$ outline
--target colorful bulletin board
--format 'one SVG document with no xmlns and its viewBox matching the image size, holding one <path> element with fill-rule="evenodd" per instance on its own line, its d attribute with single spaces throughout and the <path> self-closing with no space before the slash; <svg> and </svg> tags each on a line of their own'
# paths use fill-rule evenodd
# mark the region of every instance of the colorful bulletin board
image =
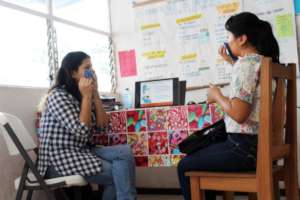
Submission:
<svg viewBox="0 0 300 200">
<path fill-rule="evenodd" d="M 199 130 L 223 118 L 224 114 L 219 106 L 213 104 L 209 105 L 205 104 L 196 104 L 194 105 L 167 107 L 160 107 L 112 112 L 108 113 L 110 121 L 109 126 L 104 132 L 99 132 L 94 134 L 94 141 L 96 144 L 108 146 L 122 144 L 129 144 L 131 147 L 134 154 L 137 166 L 142 167 L 163 167 L 176 166 L 177 164 L 184 155 L 179 150 L 177 145 L 195 130 Z"/>
</svg>

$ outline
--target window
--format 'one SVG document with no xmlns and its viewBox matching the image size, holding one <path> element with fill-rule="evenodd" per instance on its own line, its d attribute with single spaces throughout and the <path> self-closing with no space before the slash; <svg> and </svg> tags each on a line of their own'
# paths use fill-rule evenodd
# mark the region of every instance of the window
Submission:
<svg viewBox="0 0 300 200">
<path fill-rule="evenodd" d="M 104 31 L 109 32 L 109 23 L 108 0 L 54 0 L 53 3 L 54 7 L 53 12 L 55 16 L 62 18 L 82 24 L 92 27 L 97 28 Z"/>
<path fill-rule="evenodd" d="M 47 11 L 47 0 L 8 0 L 10 1 L 6 1 L 12 4 L 18 5 L 24 7 L 34 10 L 40 11 L 46 13 Z"/>
<path fill-rule="evenodd" d="M 71 51 L 83 51 L 91 56 L 92 63 L 95 70 L 98 78 L 99 90 L 102 91 L 109 92 L 111 89 L 111 81 L 109 63 L 109 42 L 107 36 L 101 35 L 91 32 L 60 23 L 56 23 L 55 26 L 57 31 L 58 39 L 57 38 L 58 46 L 58 50 L 59 64 L 66 54 Z"/>
<path fill-rule="evenodd" d="M 50 83 L 49 77 L 48 52 L 47 18 L 52 19 L 57 35 L 57 48 L 60 66 L 60 61 L 66 53 L 76 50 L 85 52 L 90 55 L 99 80 L 99 89 L 102 91 L 111 91 L 111 82 L 109 60 L 109 34 L 110 29 L 109 8 L 109 4 L 108 0 L 12 0 L 0 1 L 0 23 L 1 27 L 0 46 L 0 54 L 2 58 L 0 68 L 0 85 L 34 86 L 35 87 L 49 87 Z M 48 5 L 53 5 L 53 17 L 48 10 Z"/>
<path fill-rule="evenodd" d="M 23 86 L 49 87 L 48 74 L 47 41 L 46 26 L 45 19 L 33 16 L 20 12 L 2 7 L 0 7 L 0 22 L 1 26 L 0 49 L 1 60 L 0 71 L 1 69 L 0 78 L 0 84 Z"/>
</svg>

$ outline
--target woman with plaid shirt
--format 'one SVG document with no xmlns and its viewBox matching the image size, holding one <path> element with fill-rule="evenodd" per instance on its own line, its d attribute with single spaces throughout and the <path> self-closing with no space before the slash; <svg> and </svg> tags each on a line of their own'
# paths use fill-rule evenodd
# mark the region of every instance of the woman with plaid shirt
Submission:
<svg viewBox="0 0 300 200">
<path fill-rule="evenodd" d="M 103 108 L 98 92 L 97 78 L 94 72 L 93 77 L 87 78 L 84 75 L 85 70 L 92 69 L 91 61 L 89 56 L 83 52 L 70 52 L 64 58 L 57 75 L 55 85 L 51 88 L 47 98 L 41 120 L 40 129 L 40 146 L 38 168 L 40 173 L 47 178 L 51 178 L 70 175 L 81 175 L 89 182 L 104 185 L 103 200 L 131 200 L 136 199 L 135 178 L 135 164 L 133 155 L 128 145 L 121 145 L 109 147 L 101 147 L 97 148 L 91 146 L 92 132 L 95 127 L 102 127 L 107 125 L 108 118 Z"/>
</svg>

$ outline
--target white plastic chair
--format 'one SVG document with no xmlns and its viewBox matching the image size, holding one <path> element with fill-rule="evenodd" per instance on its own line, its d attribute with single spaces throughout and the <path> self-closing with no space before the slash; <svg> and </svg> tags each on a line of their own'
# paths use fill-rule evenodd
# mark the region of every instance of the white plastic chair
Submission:
<svg viewBox="0 0 300 200">
<path fill-rule="evenodd" d="M 13 115 L 6 113 L 0 112 L 0 131 L 5 141 L 8 151 L 11 156 L 21 154 L 25 162 L 24 167 L 22 171 L 22 175 L 15 180 L 15 187 L 17 191 L 16 200 L 21 200 L 24 190 L 28 190 L 27 196 L 27 200 L 30 200 L 32 196 L 34 190 L 44 190 L 46 194 L 48 199 L 55 200 L 54 194 L 50 191 L 56 189 L 74 186 L 84 186 L 88 184 L 83 177 L 79 175 L 65 176 L 59 177 L 57 178 L 45 179 L 41 176 L 37 170 L 36 165 L 32 160 L 28 154 L 29 151 L 34 151 L 37 155 L 38 151 L 38 148 L 31 135 L 27 130 L 20 119 Z M 66 195 L 62 195 L 67 199 L 68 199 Z"/>
</svg>

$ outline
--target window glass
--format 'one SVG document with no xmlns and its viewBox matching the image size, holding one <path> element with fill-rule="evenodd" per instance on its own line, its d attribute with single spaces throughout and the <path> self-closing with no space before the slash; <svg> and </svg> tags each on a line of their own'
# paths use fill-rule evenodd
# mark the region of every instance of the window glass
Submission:
<svg viewBox="0 0 300 200">
<path fill-rule="evenodd" d="M 98 79 L 99 90 L 102 91 L 109 92 L 111 89 L 111 80 L 109 62 L 109 41 L 107 36 L 101 35 L 88 31 L 60 23 L 55 23 L 57 34 L 58 49 L 59 63 L 61 63 L 61 61 L 66 54 L 71 51 L 82 51 L 86 53 L 91 56 L 92 63 L 97 75 Z"/>
<path fill-rule="evenodd" d="M 47 0 L 8 0 L 10 1 L 6 0 L 5 0 L 6 2 L 11 3 L 28 8 L 34 10 L 46 13 L 47 11 Z"/>
<path fill-rule="evenodd" d="M 109 11 L 108 0 L 53 0 L 53 12 L 55 16 L 59 17 L 78 23 L 83 24 L 87 26 L 93 27 L 97 29 L 109 32 Z"/>
<path fill-rule="evenodd" d="M 0 48 L 1 61 L 0 68 L 0 84 L 8 85 L 27 86 L 49 87 L 48 70 L 47 43 L 46 24 L 46 20 L 42 18 L 34 16 L 0 6 L 0 25 L 1 23 Z"/>
</svg>

